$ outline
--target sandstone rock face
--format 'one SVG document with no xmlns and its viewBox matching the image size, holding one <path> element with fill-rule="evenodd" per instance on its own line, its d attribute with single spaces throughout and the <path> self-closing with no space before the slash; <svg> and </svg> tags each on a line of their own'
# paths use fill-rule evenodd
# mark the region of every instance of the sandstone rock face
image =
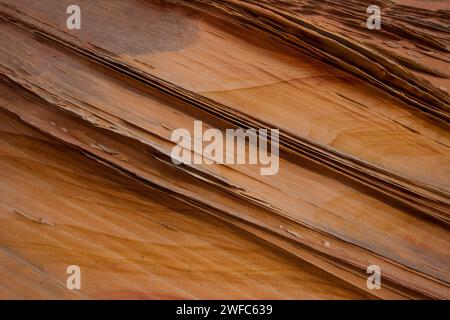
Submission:
<svg viewBox="0 0 450 320">
<path fill-rule="evenodd" d="M 449 81 L 450 9 L 449 1 L 382 0 L 371 1 L 297 0 L 150 0 L 95 0 L 81 3 L 80 29 L 66 28 L 68 0 L 0 0 L 0 298 L 128 299 L 450 299 L 450 186 Z M 279 129 L 279 141 L 270 138 L 268 145 L 279 144 L 279 168 L 274 175 L 261 175 L 260 165 L 232 162 L 241 154 L 231 155 L 224 145 L 207 156 L 208 139 L 198 139 L 195 122 L 202 122 L 202 136 L 209 128 L 225 135 L 228 130 Z M 189 154 L 209 161 L 176 164 L 170 156 L 176 144 L 172 134 L 178 129 L 188 132 L 192 142 L 182 148 Z M 67 288 L 68 266 L 79 266 L 82 287 L 73 291 Z M 371 4 L 381 9 L 380 29 L 369 29 L 366 24 Z M 369 265 L 381 269 L 381 289 L 372 289 L 367 283 Z M 260 146 L 247 137 L 244 151 L 260 155 Z M 215 162 L 212 158 L 232 161 Z"/>
</svg>

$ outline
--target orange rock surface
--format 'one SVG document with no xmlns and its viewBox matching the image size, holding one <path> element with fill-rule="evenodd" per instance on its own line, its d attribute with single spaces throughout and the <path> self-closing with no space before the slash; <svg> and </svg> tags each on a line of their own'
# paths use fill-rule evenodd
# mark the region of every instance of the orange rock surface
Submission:
<svg viewBox="0 0 450 320">
<path fill-rule="evenodd" d="M 67 8 L 73 1 L 0 0 L 0 223 L 0 298 L 81 299 L 95 298 L 188 299 L 450 299 L 450 188 L 449 79 L 450 7 L 447 1 L 389 1 L 244 0 L 83 1 L 81 30 L 66 29 Z M 179 127 L 194 133 L 194 121 L 202 121 L 205 129 L 276 128 L 280 130 L 279 172 L 272 176 L 261 175 L 258 166 L 223 164 L 174 165 L 170 156 L 173 147 L 172 132 Z M 77 264 L 82 270 L 82 289 L 66 289 L 66 267 Z M 381 30 L 366 29 L 367 6 L 377 4 L 382 10 Z M 371 290 L 366 284 L 370 264 L 382 269 L 382 289 Z M 246 141 L 249 150 L 258 147 Z"/>
</svg>

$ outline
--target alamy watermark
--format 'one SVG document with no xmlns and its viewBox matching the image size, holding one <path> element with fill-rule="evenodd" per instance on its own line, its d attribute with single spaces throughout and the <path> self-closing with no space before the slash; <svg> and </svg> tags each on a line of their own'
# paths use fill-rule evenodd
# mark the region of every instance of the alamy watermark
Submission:
<svg viewBox="0 0 450 320">
<path fill-rule="evenodd" d="M 371 265 L 367 267 L 366 273 L 371 275 L 367 278 L 366 285 L 369 290 L 377 289 L 381 289 L 381 268 L 377 265 Z"/>
<path fill-rule="evenodd" d="M 243 164 L 260 165 L 260 175 L 275 175 L 279 169 L 279 129 L 246 129 L 226 129 L 224 134 L 220 129 L 208 129 L 203 132 L 203 125 L 202 121 L 194 121 L 194 127 L 193 138 L 189 130 L 182 128 L 173 130 L 171 137 L 171 141 L 177 143 L 173 148 L 171 154 L 172 162 L 177 165 L 182 164 L 205 164 L 210 165 L 215 163 L 220 164 Z"/>
<path fill-rule="evenodd" d="M 371 5 L 367 8 L 366 13 L 371 14 L 368 18 L 366 22 L 367 27 L 370 31 L 375 29 L 377 30 L 381 29 L 381 10 L 379 6 L 375 5 Z"/>
<path fill-rule="evenodd" d="M 66 20 L 66 27 L 70 30 L 79 29 L 77 30 L 81 29 L 81 10 L 79 6 L 77 5 L 69 5 L 66 10 L 66 13 L 70 15 Z"/>
<path fill-rule="evenodd" d="M 66 281 L 66 285 L 67 289 L 72 290 L 76 289 L 79 290 L 81 289 L 81 270 L 79 266 L 77 265 L 69 265 L 66 270 L 66 273 L 69 274 Z"/>
</svg>

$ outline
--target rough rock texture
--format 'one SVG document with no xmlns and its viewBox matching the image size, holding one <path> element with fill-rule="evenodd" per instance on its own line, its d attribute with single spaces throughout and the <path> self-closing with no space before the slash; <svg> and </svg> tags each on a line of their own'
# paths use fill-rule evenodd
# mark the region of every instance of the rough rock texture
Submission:
<svg viewBox="0 0 450 320">
<path fill-rule="evenodd" d="M 82 30 L 66 29 L 66 9 L 73 1 L 0 0 L 0 200 L 0 298 L 288 298 L 381 299 L 450 298 L 450 223 L 449 46 L 450 7 L 446 1 L 358 1 L 208 0 L 176 1 L 102 0 L 81 2 Z M 194 120 L 201 120 L 205 128 L 280 128 L 280 170 L 275 176 L 261 176 L 257 166 L 220 164 L 174 165 L 170 159 L 172 130 L 182 128 L 193 131 Z M 66 266 L 79 265 L 84 275 L 81 291 L 70 291 L 65 288 Z M 376 3 L 382 10 L 382 30 L 366 29 L 367 5 Z M 366 268 L 374 264 L 382 268 L 382 289 L 368 290 Z"/>
</svg>

